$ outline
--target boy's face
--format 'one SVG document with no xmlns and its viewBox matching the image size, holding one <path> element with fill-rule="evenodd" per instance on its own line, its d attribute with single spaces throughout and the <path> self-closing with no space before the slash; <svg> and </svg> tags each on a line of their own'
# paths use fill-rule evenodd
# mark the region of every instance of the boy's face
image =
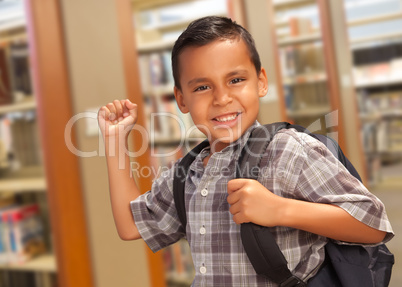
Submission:
<svg viewBox="0 0 402 287">
<path fill-rule="evenodd" d="M 179 57 L 181 91 L 175 87 L 175 96 L 180 110 L 184 113 L 189 112 L 196 126 L 208 137 L 213 151 L 219 151 L 236 140 L 253 124 L 257 117 L 259 108 L 259 97 L 266 95 L 268 86 L 266 74 L 263 68 L 258 76 L 252 62 L 246 45 L 243 40 L 218 40 L 201 47 L 186 47 Z"/>
</svg>

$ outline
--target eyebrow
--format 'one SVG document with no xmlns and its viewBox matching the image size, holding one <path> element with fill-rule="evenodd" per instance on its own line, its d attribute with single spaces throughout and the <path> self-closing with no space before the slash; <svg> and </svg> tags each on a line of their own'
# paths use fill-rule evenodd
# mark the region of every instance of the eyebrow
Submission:
<svg viewBox="0 0 402 287">
<path fill-rule="evenodd" d="M 231 76 L 241 75 L 248 74 L 248 70 L 246 69 L 238 69 L 240 70 L 235 70 L 227 74 L 227 77 L 233 77 Z"/>
<path fill-rule="evenodd" d="M 248 70 L 246 69 L 238 69 L 240 70 L 235 70 L 231 72 L 230 72 L 225 76 L 228 77 L 232 77 L 238 75 L 243 75 L 248 73 Z M 204 77 L 200 78 L 196 78 L 191 80 L 187 82 L 187 86 L 190 86 L 199 83 L 205 82 L 209 80 L 208 78 Z"/>
<path fill-rule="evenodd" d="M 208 78 L 204 78 L 206 77 L 202 78 L 197 78 L 190 80 L 187 84 L 187 86 L 189 86 L 199 83 L 208 81 Z"/>
</svg>

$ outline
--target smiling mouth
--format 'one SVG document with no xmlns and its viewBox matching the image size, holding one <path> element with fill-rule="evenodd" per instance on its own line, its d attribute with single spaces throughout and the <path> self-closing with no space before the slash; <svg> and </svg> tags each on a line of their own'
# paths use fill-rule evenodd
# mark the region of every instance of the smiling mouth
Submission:
<svg viewBox="0 0 402 287">
<path fill-rule="evenodd" d="M 214 118 L 213 120 L 218 122 L 223 123 L 235 120 L 240 114 L 240 112 L 232 114 L 229 115 L 226 115 Z"/>
</svg>

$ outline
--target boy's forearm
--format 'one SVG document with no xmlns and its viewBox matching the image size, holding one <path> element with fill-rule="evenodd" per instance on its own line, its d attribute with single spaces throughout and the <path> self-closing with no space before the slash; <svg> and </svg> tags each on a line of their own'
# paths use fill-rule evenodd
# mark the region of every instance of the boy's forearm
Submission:
<svg viewBox="0 0 402 287">
<path fill-rule="evenodd" d="M 348 242 L 361 243 L 367 244 L 380 242 L 384 239 L 386 232 L 375 229 L 361 222 L 353 217 L 341 208 L 335 205 L 315 203 L 289 199 L 284 210 L 283 221 L 281 225 L 295 228 L 303 230 L 337 240 Z"/>
<path fill-rule="evenodd" d="M 132 177 L 130 166 L 130 159 L 126 152 L 127 150 L 127 138 L 123 137 L 117 138 L 106 138 L 105 141 L 106 155 L 108 170 L 108 174 L 110 195 L 113 215 L 118 233 L 121 239 L 126 240 L 132 240 L 140 238 L 140 235 L 134 221 L 130 207 L 130 201 L 134 200 L 141 194 L 134 179 Z"/>
</svg>

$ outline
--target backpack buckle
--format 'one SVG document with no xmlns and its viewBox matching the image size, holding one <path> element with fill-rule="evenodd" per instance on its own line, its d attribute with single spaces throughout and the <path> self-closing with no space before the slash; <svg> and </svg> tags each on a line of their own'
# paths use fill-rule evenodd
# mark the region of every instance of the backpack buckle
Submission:
<svg viewBox="0 0 402 287">
<path fill-rule="evenodd" d="M 293 286 L 300 287 L 305 287 L 307 286 L 305 282 L 304 282 L 299 278 L 293 275 L 286 280 L 280 284 L 280 287 L 295 287 Z"/>
</svg>

